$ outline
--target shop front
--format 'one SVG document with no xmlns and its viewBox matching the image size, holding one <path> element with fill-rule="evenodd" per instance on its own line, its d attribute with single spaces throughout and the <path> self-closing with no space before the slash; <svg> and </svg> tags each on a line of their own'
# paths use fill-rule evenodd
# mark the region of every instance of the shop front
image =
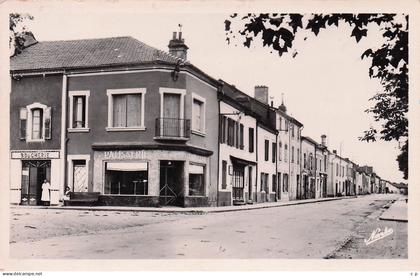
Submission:
<svg viewBox="0 0 420 276">
<path fill-rule="evenodd" d="M 208 206 L 208 186 L 210 182 L 210 157 L 183 151 L 157 150 L 94 150 L 93 192 L 100 192 L 99 205 L 138 206 Z"/>
<path fill-rule="evenodd" d="M 59 203 L 59 199 L 61 183 L 60 178 L 60 152 L 51 150 L 22 150 L 20 151 L 11 151 L 10 168 L 10 176 L 11 180 L 10 193 L 10 201 L 12 204 L 29 205 L 43 205 L 43 202 L 41 201 L 42 187 L 43 182 L 46 181 L 50 183 L 51 187 L 49 191 L 50 197 L 50 205 L 56 205 Z"/>
</svg>

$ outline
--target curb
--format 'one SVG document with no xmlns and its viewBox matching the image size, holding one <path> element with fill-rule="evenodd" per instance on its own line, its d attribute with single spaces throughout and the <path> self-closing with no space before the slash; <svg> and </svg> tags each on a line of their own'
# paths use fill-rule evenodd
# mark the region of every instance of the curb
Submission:
<svg viewBox="0 0 420 276">
<path fill-rule="evenodd" d="M 178 209 L 180 210 L 175 209 L 171 210 L 165 209 L 160 210 L 157 208 L 142 207 L 142 209 L 127 209 L 105 208 L 90 207 L 78 206 L 65 206 L 67 207 L 53 206 L 28 207 L 18 206 L 11 206 L 11 208 L 17 208 L 40 209 L 63 210 L 69 210 L 92 211 L 102 211 L 125 212 L 146 212 L 169 213 L 192 214 L 201 215 L 211 213 L 221 213 L 228 212 L 245 211 L 261 209 L 280 207 L 298 205 L 314 203 L 319 203 L 337 200 L 349 199 L 353 198 L 357 198 L 357 196 L 348 196 L 346 197 L 328 198 L 324 198 L 320 200 L 308 201 L 301 201 L 297 200 L 283 203 L 279 204 L 267 205 L 251 205 L 246 207 L 219 209 L 208 210 L 198 209 L 192 210 Z M 222 207 L 214 207 L 217 208 L 224 208 Z"/>
</svg>

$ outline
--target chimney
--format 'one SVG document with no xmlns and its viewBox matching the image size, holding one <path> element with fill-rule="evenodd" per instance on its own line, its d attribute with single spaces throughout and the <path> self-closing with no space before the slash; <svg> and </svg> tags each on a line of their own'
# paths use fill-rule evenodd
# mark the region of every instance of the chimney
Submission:
<svg viewBox="0 0 420 276">
<path fill-rule="evenodd" d="M 268 104 L 268 87 L 263 85 L 259 86 L 255 86 L 255 91 L 254 98 L 259 101 L 263 103 Z"/>
<path fill-rule="evenodd" d="M 172 54 L 172 55 L 185 60 L 187 59 L 187 50 L 189 49 L 184 40 L 182 37 L 182 32 L 180 31 L 179 30 L 178 37 L 177 39 L 177 32 L 173 32 L 173 36 L 171 40 L 170 39 L 168 47 L 169 49 L 169 53 Z"/>
<path fill-rule="evenodd" d="M 333 150 L 333 153 L 336 154 L 337 154 L 337 150 Z"/>
<path fill-rule="evenodd" d="M 321 136 L 321 142 L 322 146 L 326 146 L 326 135 L 324 134 L 322 135 Z"/>
</svg>

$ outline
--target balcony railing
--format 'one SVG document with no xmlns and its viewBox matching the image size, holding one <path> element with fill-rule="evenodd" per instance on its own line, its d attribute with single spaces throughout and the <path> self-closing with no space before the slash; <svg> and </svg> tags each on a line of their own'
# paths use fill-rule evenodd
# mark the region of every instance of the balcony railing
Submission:
<svg viewBox="0 0 420 276">
<path fill-rule="evenodd" d="M 186 119 L 174 118 L 156 118 L 155 134 L 156 138 L 161 139 L 178 139 L 185 140 L 189 139 L 190 135 L 190 120 Z"/>
</svg>

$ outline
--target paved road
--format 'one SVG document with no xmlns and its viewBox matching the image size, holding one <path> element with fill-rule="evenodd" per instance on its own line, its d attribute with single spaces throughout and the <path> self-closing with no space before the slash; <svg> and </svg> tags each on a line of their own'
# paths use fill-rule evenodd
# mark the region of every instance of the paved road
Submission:
<svg viewBox="0 0 420 276">
<path fill-rule="evenodd" d="M 11 237 L 10 252 L 12 258 L 125 258 L 129 259 L 146 258 L 407 258 L 407 223 L 378 220 L 383 211 L 382 207 L 396 197 L 395 195 L 373 195 L 350 199 L 256 210 L 200 215 L 149 213 L 98 212 L 34 209 L 11 209 Z M 384 230 L 385 226 L 394 230 L 394 234 L 367 246 L 363 243 L 377 227 Z"/>
</svg>

